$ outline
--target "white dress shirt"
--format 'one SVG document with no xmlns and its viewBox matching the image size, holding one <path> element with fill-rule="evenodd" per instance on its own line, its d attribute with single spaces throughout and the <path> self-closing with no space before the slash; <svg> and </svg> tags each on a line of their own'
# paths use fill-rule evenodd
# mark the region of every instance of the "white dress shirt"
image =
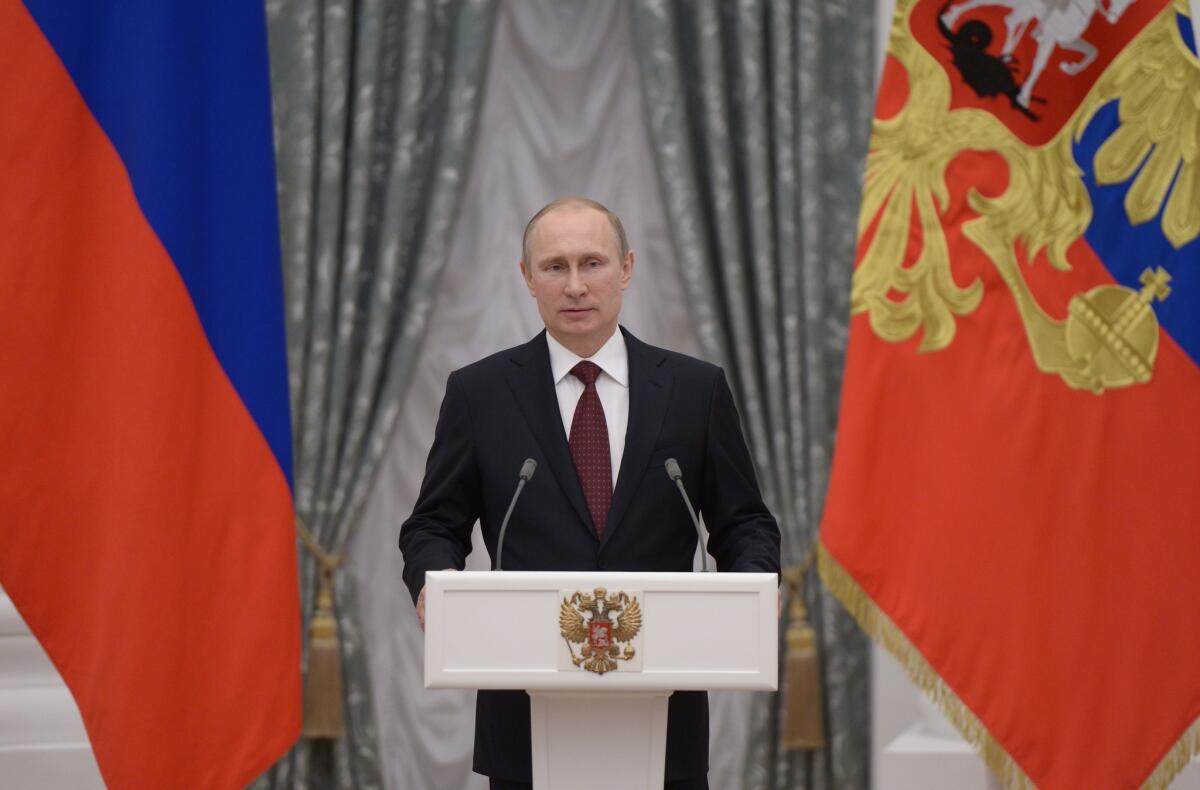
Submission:
<svg viewBox="0 0 1200 790">
<path fill-rule="evenodd" d="M 596 388 L 606 420 L 612 466 L 612 483 L 615 488 L 622 458 L 628 422 L 629 404 L 628 354 L 623 335 L 618 328 L 607 342 L 588 360 L 596 364 L 602 371 L 596 381 Z M 565 433 L 569 439 L 572 420 L 577 404 L 585 389 L 584 384 L 569 371 L 584 359 L 562 345 L 547 332 L 546 334 L 555 389 Z"/>
</svg>

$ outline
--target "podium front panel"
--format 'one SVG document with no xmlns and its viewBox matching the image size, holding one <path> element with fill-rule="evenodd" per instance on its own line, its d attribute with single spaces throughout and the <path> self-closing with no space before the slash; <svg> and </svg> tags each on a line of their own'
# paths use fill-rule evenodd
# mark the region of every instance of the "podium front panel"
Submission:
<svg viewBox="0 0 1200 790">
<path fill-rule="evenodd" d="M 714 689 L 773 690 L 777 684 L 777 577 L 773 574 L 506 572 L 441 572 L 427 574 L 425 686 L 432 688 L 466 688 L 595 691 L 701 690 Z M 637 635 L 609 662 L 583 661 L 585 641 L 573 644 L 562 624 L 564 605 L 568 614 L 594 602 L 597 590 L 631 611 L 635 600 L 641 616 Z M 586 622 L 601 640 L 620 635 L 620 614 L 614 616 L 615 630 L 600 622 L 593 607 Z"/>
</svg>

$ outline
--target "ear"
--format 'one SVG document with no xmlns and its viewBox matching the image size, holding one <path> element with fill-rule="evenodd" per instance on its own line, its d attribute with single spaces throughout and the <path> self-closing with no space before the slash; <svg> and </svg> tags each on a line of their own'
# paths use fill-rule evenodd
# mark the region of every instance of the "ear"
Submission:
<svg viewBox="0 0 1200 790">
<path fill-rule="evenodd" d="M 622 263 L 620 282 L 622 290 L 626 289 L 629 285 L 632 279 L 635 261 L 635 254 L 633 250 L 630 250 L 626 258 Z"/>
<path fill-rule="evenodd" d="M 536 294 L 534 289 L 532 275 L 532 271 L 526 264 L 524 260 L 518 261 L 520 270 L 530 294 L 532 296 L 536 298 Z"/>
</svg>

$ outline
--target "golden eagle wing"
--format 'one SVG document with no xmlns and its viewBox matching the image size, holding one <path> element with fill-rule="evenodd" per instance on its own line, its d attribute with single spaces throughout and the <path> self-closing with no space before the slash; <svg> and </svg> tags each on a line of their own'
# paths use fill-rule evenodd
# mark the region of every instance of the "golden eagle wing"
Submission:
<svg viewBox="0 0 1200 790">
<path fill-rule="evenodd" d="M 626 642 L 634 638 L 640 630 L 642 623 L 642 615 L 639 604 L 636 598 L 631 600 L 619 617 L 617 624 L 613 631 L 613 639 L 618 642 Z"/>
<path fill-rule="evenodd" d="M 579 643 L 585 642 L 587 638 L 587 631 L 582 614 L 575 609 L 564 599 L 560 608 L 560 627 L 562 636 L 570 642 Z"/>
<path fill-rule="evenodd" d="M 1097 181 L 1102 184 L 1133 182 L 1125 198 L 1125 209 L 1131 224 L 1140 225 L 1161 215 L 1162 232 L 1176 249 L 1200 237 L 1200 63 L 1181 41 L 1174 13 L 1161 15 L 1118 56 L 1097 85 L 1093 106 L 1082 116 L 1076 132 L 1079 136 L 1100 105 L 1114 99 L 1119 100 L 1120 125 L 1096 152 L 1094 164 Z M 1186 8 L 1186 3 L 1176 2 L 1176 11 Z"/>
</svg>

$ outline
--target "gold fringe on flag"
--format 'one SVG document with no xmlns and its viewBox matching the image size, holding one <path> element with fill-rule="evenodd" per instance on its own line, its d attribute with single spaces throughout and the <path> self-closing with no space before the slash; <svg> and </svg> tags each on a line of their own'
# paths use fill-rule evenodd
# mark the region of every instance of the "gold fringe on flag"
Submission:
<svg viewBox="0 0 1200 790">
<path fill-rule="evenodd" d="M 1003 786 L 1015 790 L 1032 789 L 1036 787 L 1025 773 L 974 714 L 945 683 L 906 636 L 821 544 L 818 548 L 818 573 L 825 586 L 838 598 L 868 636 L 880 643 L 896 657 L 918 687 L 933 700 L 968 742 L 972 744 Z"/>
<path fill-rule="evenodd" d="M 307 547 L 319 563 L 319 585 L 315 608 L 309 626 L 308 668 L 305 680 L 304 699 L 303 736 L 312 739 L 339 739 L 344 733 L 343 690 L 340 643 L 337 624 L 333 610 L 333 587 L 335 574 L 345 555 L 333 556 L 324 551 L 298 517 L 297 527 Z"/>
<path fill-rule="evenodd" d="M 801 565 L 786 569 L 782 575 L 788 591 L 789 606 L 784 681 L 784 718 L 781 741 L 785 750 L 820 750 L 826 745 L 821 678 L 815 631 L 809 623 L 804 600 L 804 588 L 805 573 L 811 565 L 813 554 Z"/>
</svg>

